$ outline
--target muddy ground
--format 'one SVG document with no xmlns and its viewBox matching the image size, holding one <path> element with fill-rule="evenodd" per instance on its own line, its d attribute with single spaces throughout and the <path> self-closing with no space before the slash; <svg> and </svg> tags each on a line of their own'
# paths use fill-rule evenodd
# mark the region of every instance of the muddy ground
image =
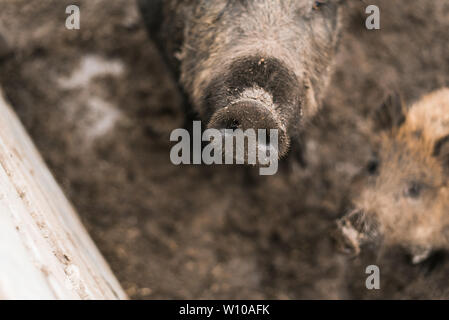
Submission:
<svg viewBox="0 0 449 320">
<path fill-rule="evenodd" d="M 133 0 L 88 0 L 82 1 L 50 0 L 0 0 L 0 72 L 1 86 L 59 182 L 77 209 L 82 219 L 126 291 L 131 298 L 287 299 L 324 298 L 449 298 L 446 254 L 439 254 L 424 265 L 414 266 L 400 249 L 393 248 L 381 255 L 350 259 L 335 252 L 329 233 L 335 218 L 342 214 L 341 206 L 352 178 L 365 164 L 370 155 L 365 127 L 370 111 L 380 104 L 387 90 L 398 88 L 409 102 L 429 91 L 449 84 L 449 0 L 372 0 L 381 7 L 381 30 L 369 31 L 364 28 L 365 4 L 360 1 L 349 1 L 347 12 L 348 27 L 343 37 L 335 74 L 322 111 L 307 130 L 306 156 L 307 166 L 302 168 L 293 157 L 283 163 L 279 173 L 272 177 L 259 177 L 240 167 L 173 166 L 169 159 L 169 132 L 184 125 L 184 112 L 176 86 L 153 45 L 148 39 Z M 381 267 L 381 291 L 365 290 L 365 266 L 375 263 Z M 81 9 L 81 30 L 65 29 L 65 7 L 77 3 Z"/>
</svg>

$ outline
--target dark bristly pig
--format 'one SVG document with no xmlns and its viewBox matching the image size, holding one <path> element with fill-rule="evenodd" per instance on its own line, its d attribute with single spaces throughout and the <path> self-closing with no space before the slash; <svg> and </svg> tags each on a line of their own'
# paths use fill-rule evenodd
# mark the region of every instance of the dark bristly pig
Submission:
<svg viewBox="0 0 449 320">
<path fill-rule="evenodd" d="M 279 157 L 288 153 L 291 140 L 296 138 L 307 121 L 317 112 L 331 74 L 333 58 L 336 52 L 341 26 L 341 0 L 137 0 L 150 34 L 179 79 L 180 84 L 200 118 L 208 123 L 208 127 L 220 129 L 279 129 Z"/>
<path fill-rule="evenodd" d="M 353 195 L 353 205 L 348 214 L 338 221 L 336 239 L 340 249 L 348 253 L 357 255 L 365 246 L 377 250 L 391 246 L 403 247 L 410 254 L 413 263 L 418 263 L 426 259 L 433 251 L 449 249 L 449 88 L 436 91 L 425 96 L 407 110 L 397 95 L 390 97 L 377 112 L 374 123 L 378 132 L 373 133 L 376 157 L 367 167 L 366 173 L 361 175 L 356 179 Z"/>
</svg>

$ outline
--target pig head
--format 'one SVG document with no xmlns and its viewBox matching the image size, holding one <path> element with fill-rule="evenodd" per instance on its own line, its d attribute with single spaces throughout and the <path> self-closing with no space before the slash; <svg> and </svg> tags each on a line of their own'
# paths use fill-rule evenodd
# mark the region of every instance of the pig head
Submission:
<svg viewBox="0 0 449 320">
<path fill-rule="evenodd" d="M 337 48 L 341 26 L 340 11 L 340 0 L 196 0 L 138 0 L 150 33 L 172 68 L 180 84 L 200 118 L 208 123 L 209 128 L 226 129 L 279 129 L 279 156 L 285 155 L 289 148 L 290 140 L 298 135 L 305 124 L 317 111 L 330 78 L 333 59 Z"/>
<path fill-rule="evenodd" d="M 435 250 L 449 249 L 449 125 L 445 134 L 437 128 L 439 123 L 444 124 L 449 117 L 449 90 L 447 90 L 445 100 L 440 99 L 441 94 L 437 94 L 424 99 L 411 109 L 407 110 L 398 95 L 390 96 L 375 114 L 373 137 L 373 158 L 355 180 L 352 195 L 352 205 L 346 210 L 346 214 L 338 221 L 335 236 L 339 250 L 355 256 L 364 248 L 370 247 L 376 250 L 393 246 L 403 247 L 410 256 L 414 264 L 424 260 Z M 443 102 L 448 108 L 441 107 Z"/>
</svg>

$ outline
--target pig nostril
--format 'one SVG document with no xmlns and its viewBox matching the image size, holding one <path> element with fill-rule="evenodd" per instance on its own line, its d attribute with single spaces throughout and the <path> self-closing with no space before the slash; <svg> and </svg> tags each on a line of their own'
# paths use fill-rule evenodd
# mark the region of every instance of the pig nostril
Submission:
<svg viewBox="0 0 449 320">
<path fill-rule="evenodd" d="M 225 126 L 226 129 L 230 129 L 235 130 L 239 128 L 240 126 L 240 122 L 238 120 L 234 119 L 230 119 Z"/>
<path fill-rule="evenodd" d="M 239 120 L 238 120 L 234 118 L 226 118 L 228 119 L 224 119 L 217 121 L 214 125 L 214 127 L 218 129 L 227 129 L 234 130 L 238 129 L 242 127 L 242 125 Z"/>
<path fill-rule="evenodd" d="M 269 148 L 271 145 L 270 141 L 267 139 L 265 142 L 266 147 Z M 269 130 L 266 130 L 266 132 L 269 132 Z"/>
<path fill-rule="evenodd" d="M 356 251 L 356 250 L 352 244 L 348 243 L 343 243 L 341 246 L 341 251 L 346 254 L 350 255 L 355 253 Z"/>
<path fill-rule="evenodd" d="M 288 150 L 289 142 L 289 138 L 285 130 L 281 129 L 282 123 L 277 117 L 277 113 L 256 101 L 242 101 L 218 110 L 212 115 L 208 125 L 209 128 L 214 128 L 220 130 L 226 129 L 231 130 L 241 129 L 246 135 L 256 135 L 257 142 L 257 147 L 262 151 L 276 152 L 278 158 L 282 157 Z M 265 139 L 261 142 L 258 129 L 265 129 Z M 277 143 L 273 144 L 273 140 L 275 135 L 271 133 L 271 129 L 277 129 Z"/>
</svg>

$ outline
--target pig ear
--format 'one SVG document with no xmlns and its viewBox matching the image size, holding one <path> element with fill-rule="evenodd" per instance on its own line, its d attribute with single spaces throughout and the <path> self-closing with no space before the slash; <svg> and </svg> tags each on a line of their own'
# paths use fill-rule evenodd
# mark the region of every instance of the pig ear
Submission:
<svg viewBox="0 0 449 320">
<path fill-rule="evenodd" d="M 382 104 L 374 113 L 373 117 L 375 128 L 378 130 L 390 130 L 394 128 L 400 127 L 405 121 L 406 117 L 405 109 L 402 98 L 400 94 L 396 92 L 389 94 Z"/>
<path fill-rule="evenodd" d="M 448 135 L 441 138 L 435 143 L 433 156 L 437 157 L 441 159 L 443 166 L 448 174 L 449 172 L 449 135 Z"/>
</svg>

